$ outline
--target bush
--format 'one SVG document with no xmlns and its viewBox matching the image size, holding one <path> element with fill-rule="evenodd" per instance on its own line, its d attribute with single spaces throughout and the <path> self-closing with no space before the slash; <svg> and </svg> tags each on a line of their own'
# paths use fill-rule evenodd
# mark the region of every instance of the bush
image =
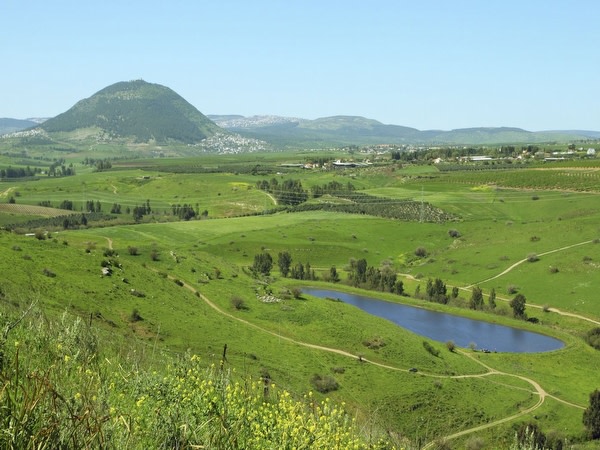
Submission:
<svg viewBox="0 0 600 450">
<path fill-rule="evenodd" d="M 450 340 L 446 342 L 446 346 L 447 348 L 450 352 L 454 352 L 456 348 L 454 341 Z"/>
<path fill-rule="evenodd" d="M 45 276 L 52 278 L 56 277 L 56 273 L 55 273 L 51 270 L 47 268 L 44 268 L 42 272 Z"/>
<path fill-rule="evenodd" d="M 418 247 L 414 252 L 415 256 L 422 258 L 426 257 L 428 255 L 427 250 L 423 247 Z"/>
<path fill-rule="evenodd" d="M 439 355 L 439 350 L 434 347 L 427 341 L 423 341 L 423 347 L 432 355 L 436 357 L 440 356 Z"/>
<path fill-rule="evenodd" d="M 537 254 L 533 253 L 532 253 L 527 256 L 527 261 L 530 262 L 535 262 L 539 261 L 539 258 Z"/>
<path fill-rule="evenodd" d="M 363 345 L 370 349 L 377 350 L 385 346 L 386 346 L 386 342 L 380 337 L 373 337 L 373 338 L 366 340 L 365 339 L 362 343 Z"/>
<path fill-rule="evenodd" d="M 586 334 L 584 338 L 587 343 L 591 346 L 597 350 L 600 350 L 600 327 L 596 327 L 591 330 L 587 333 Z"/>
<path fill-rule="evenodd" d="M 512 284 L 507 286 L 507 293 L 511 295 L 515 294 L 517 293 L 519 289 L 518 286 Z"/>
<path fill-rule="evenodd" d="M 230 301 L 232 306 L 233 307 L 237 310 L 246 310 L 248 309 L 244 301 L 241 297 L 237 296 L 233 296 Z"/>
<path fill-rule="evenodd" d="M 138 248 L 133 246 L 129 246 L 128 249 L 128 253 L 133 256 L 135 256 L 139 255 Z"/>
<path fill-rule="evenodd" d="M 448 235 L 453 238 L 459 238 L 461 235 L 459 231 L 455 229 L 451 229 L 448 231 Z"/>
<path fill-rule="evenodd" d="M 316 373 L 311 379 L 311 383 L 315 389 L 319 392 L 324 394 L 333 391 L 338 390 L 339 386 L 338 382 L 331 376 L 327 375 L 323 376 Z"/>
<path fill-rule="evenodd" d="M 134 322 L 142 321 L 144 320 L 143 318 L 137 309 L 133 309 L 129 317 L 129 321 L 133 323 Z"/>
</svg>

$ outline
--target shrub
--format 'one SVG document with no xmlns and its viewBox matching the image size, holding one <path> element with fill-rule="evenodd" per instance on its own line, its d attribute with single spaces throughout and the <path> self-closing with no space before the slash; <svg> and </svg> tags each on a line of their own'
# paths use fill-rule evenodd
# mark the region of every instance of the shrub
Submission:
<svg viewBox="0 0 600 450">
<path fill-rule="evenodd" d="M 432 355 L 436 357 L 440 356 L 439 355 L 439 350 L 434 347 L 427 341 L 423 341 L 423 346 L 426 350 L 428 352 Z"/>
<path fill-rule="evenodd" d="M 455 229 L 450 229 L 448 232 L 449 236 L 453 238 L 459 238 L 461 235 L 459 231 Z"/>
<path fill-rule="evenodd" d="M 454 352 L 456 347 L 454 341 L 450 340 L 446 342 L 446 346 L 447 348 L 450 352 Z"/>
<path fill-rule="evenodd" d="M 315 389 L 319 392 L 324 394 L 336 390 L 340 387 L 338 383 L 332 376 L 315 374 L 311 379 L 311 383 Z"/>
<path fill-rule="evenodd" d="M 426 257 L 428 253 L 427 254 L 427 250 L 423 247 L 418 247 L 414 252 L 415 256 L 422 258 Z"/>
<path fill-rule="evenodd" d="M 241 297 L 237 296 L 233 296 L 230 301 L 232 306 L 233 307 L 237 310 L 246 310 L 248 309 L 244 301 Z"/>
<path fill-rule="evenodd" d="M 137 309 L 133 309 L 129 317 L 129 321 L 133 323 L 134 322 L 142 321 L 144 320 L 143 318 Z"/>
<path fill-rule="evenodd" d="M 539 258 L 537 254 L 533 253 L 532 253 L 527 256 L 527 261 L 530 262 L 535 262 L 539 261 Z"/>
<path fill-rule="evenodd" d="M 51 270 L 47 268 L 44 268 L 42 272 L 45 276 L 52 278 L 56 277 L 56 273 L 55 273 Z"/>
<path fill-rule="evenodd" d="M 135 256 L 139 255 L 138 248 L 133 246 L 129 246 L 128 249 L 128 253 L 133 256 Z"/>
<path fill-rule="evenodd" d="M 600 350 L 600 327 L 596 327 L 587 332 L 584 338 L 587 343 L 594 348 L 598 350 Z"/>
<path fill-rule="evenodd" d="M 373 338 L 366 340 L 362 342 L 364 346 L 368 347 L 370 349 L 376 350 L 381 348 L 385 346 L 386 342 L 380 337 L 373 337 Z"/>
<path fill-rule="evenodd" d="M 551 266 L 550 265 L 549 272 L 552 274 L 558 273 L 559 271 L 559 269 L 557 267 Z"/>
<path fill-rule="evenodd" d="M 511 295 L 516 294 L 518 291 L 518 286 L 512 284 L 507 286 L 507 293 Z"/>
</svg>

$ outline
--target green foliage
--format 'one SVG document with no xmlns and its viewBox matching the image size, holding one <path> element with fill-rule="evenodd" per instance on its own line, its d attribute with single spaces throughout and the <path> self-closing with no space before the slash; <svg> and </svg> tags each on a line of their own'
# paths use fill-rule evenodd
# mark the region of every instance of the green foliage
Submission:
<svg viewBox="0 0 600 450">
<path fill-rule="evenodd" d="M 588 408 L 584 411 L 583 418 L 583 423 L 586 428 L 589 435 L 591 439 L 600 439 L 600 390 L 596 390 L 590 394 L 589 400 L 589 404 Z"/>
<path fill-rule="evenodd" d="M 292 263 L 292 258 L 289 252 L 285 251 L 283 252 L 279 252 L 278 257 L 278 265 L 280 272 L 283 277 L 287 277 L 290 271 L 291 261 Z"/>
<path fill-rule="evenodd" d="M 587 332 L 585 336 L 585 340 L 589 345 L 598 350 L 600 350 L 600 327 L 595 327 Z"/>
<path fill-rule="evenodd" d="M 251 270 L 255 273 L 265 275 L 269 275 L 273 265 L 273 260 L 271 256 L 268 252 L 263 252 L 254 256 L 254 261 L 252 267 L 251 265 Z"/>
<path fill-rule="evenodd" d="M 286 179 L 281 183 L 275 178 L 272 178 L 269 183 L 265 180 L 257 182 L 257 188 L 268 192 L 274 196 L 279 204 L 294 206 L 304 202 L 308 199 L 308 193 L 303 188 L 300 180 Z"/>
<path fill-rule="evenodd" d="M 496 307 L 496 291 L 493 287 L 492 290 L 490 292 L 488 299 L 488 305 L 491 310 L 494 310 Z"/>
<path fill-rule="evenodd" d="M 428 278 L 426 286 L 426 299 L 429 301 L 435 302 L 443 304 L 448 304 L 447 285 L 439 278 L 434 279 Z"/>
<path fill-rule="evenodd" d="M 121 448 L 136 449 L 159 448 L 312 448 L 316 445 L 326 448 L 360 449 L 373 448 L 361 436 L 354 420 L 345 413 L 343 408 L 327 399 L 320 403 L 310 392 L 302 399 L 296 399 L 289 393 L 270 384 L 270 379 L 236 379 L 231 372 L 214 366 L 204 367 L 198 357 L 189 355 L 174 358 L 166 354 L 159 356 L 165 364 L 158 370 L 148 370 L 140 360 L 131 361 L 110 352 L 110 339 L 100 340 L 97 331 L 82 322 L 64 315 L 58 324 L 36 313 L 15 328 L 20 319 L 11 320 L 11 332 L 5 332 L 0 349 L 4 351 L 4 365 L 0 366 L 0 447 L 25 449 L 40 448 Z M 337 382 L 330 376 L 318 377 L 317 386 L 328 391 L 337 388 Z"/>
<path fill-rule="evenodd" d="M 440 353 L 438 349 L 434 347 L 427 341 L 423 341 L 423 343 L 422 344 L 426 351 L 435 357 L 439 357 L 439 355 Z"/>
<path fill-rule="evenodd" d="M 483 293 L 480 287 L 478 286 L 474 286 L 472 290 L 471 299 L 470 297 L 469 306 L 470 308 L 475 310 L 482 309 L 483 307 L 484 302 Z"/>
<path fill-rule="evenodd" d="M 339 387 L 338 382 L 333 377 L 329 375 L 325 375 L 315 374 L 311 379 L 311 383 L 315 389 L 319 392 L 324 394 L 332 391 L 336 391 Z"/>
<path fill-rule="evenodd" d="M 522 294 L 517 294 L 510 302 L 509 304 L 513 311 L 514 318 L 526 319 L 525 308 L 526 301 L 526 297 Z"/>
</svg>

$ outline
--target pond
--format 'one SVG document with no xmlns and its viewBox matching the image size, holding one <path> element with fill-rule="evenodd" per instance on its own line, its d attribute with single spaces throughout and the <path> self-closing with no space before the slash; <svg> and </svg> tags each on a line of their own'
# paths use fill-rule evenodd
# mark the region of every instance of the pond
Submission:
<svg viewBox="0 0 600 450">
<path fill-rule="evenodd" d="M 403 328 L 425 337 L 441 342 L 453 341 L 458 346 L 463 348 L 475 344 L 477 349 L 501 352 L 529 353 L 550 351 L 562 348 L 565 344 L 557 339 L 541 334 L 501 325 L 475 320 L 453 315 L 390 302 L 355 294 L 351 294 L 333 290 L 310 288 L 304 288 L 302 292 L 316 297 L 338 299 L 344 302 L 355 306 L 370 314 L 387 319 Z"/>
</svg>

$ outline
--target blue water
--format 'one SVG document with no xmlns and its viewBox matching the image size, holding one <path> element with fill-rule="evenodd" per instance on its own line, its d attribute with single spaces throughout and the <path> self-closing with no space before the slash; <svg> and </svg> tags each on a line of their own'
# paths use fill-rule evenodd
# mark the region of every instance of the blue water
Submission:
<svg viewBox="0 0 600 450">
<path fill-rule="evenodd" d="M 458 347 L 468 347 L 474 343 L 477 349 L 487 349 L 491 351 L 525 353 L 550 351 L 562 348 L 565 344 L 557 339 L 537 333 L 522 330 L 506 326 L 465 318 L 453 315 L 385 301 L 373 298 L 326 289 L 304 288 L 303 292 L 307 294 L 322 298 L 335 298 L 359 308 L 373 315 L 387 319 L 403 328 L 425 337 L 442 342 L 453 341 Z"/>
</svg>

